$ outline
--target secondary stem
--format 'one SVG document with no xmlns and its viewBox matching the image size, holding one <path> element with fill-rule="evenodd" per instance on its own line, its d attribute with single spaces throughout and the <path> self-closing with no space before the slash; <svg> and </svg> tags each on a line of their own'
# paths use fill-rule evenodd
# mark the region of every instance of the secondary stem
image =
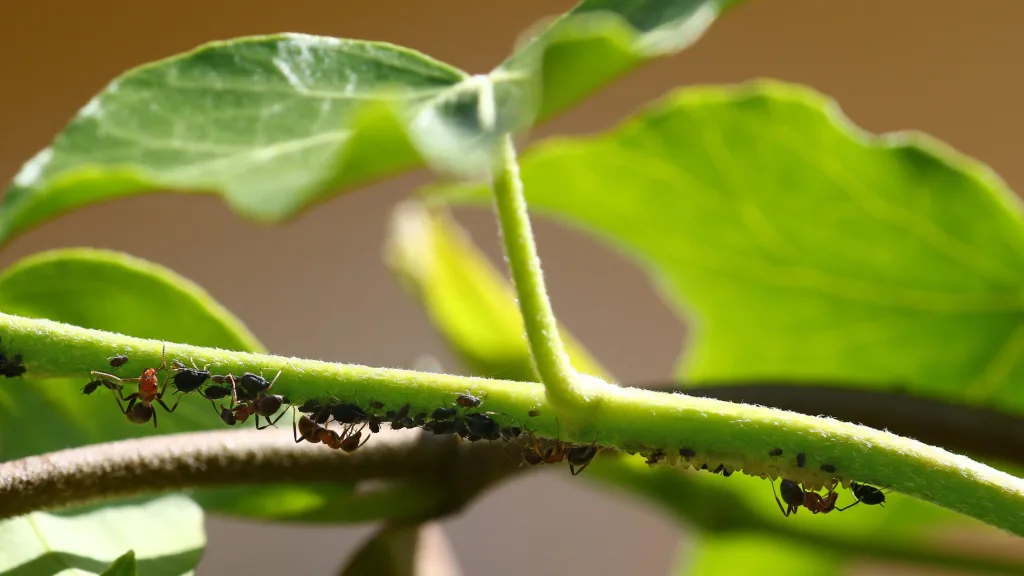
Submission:
<svg viewBox="0 0 1024 576">
<path fill-rule="evenodd" d="M 511 137 L 507 136 L 503 142 L 493 186 L 496 208 L 505 250 L 535 367 L 550 400 L 556 407 L 563 408 L 584 405 L 587 400 L 559 334 L 557 323 L 548 295 L 527 209 L 514 146 Z"/>
</svg>

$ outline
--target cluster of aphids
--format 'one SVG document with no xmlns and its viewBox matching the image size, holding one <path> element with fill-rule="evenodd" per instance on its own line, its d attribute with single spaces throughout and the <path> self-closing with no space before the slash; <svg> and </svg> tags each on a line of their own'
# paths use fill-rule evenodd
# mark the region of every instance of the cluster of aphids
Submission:
<svg viewBox="0 0 1024 576">
<path fill-rule="evenodd" d="M 10 378 L 19 377 L 24 374 L 27 370 L 23 363 L 23 358 L 21 354 L 15 353 L 8 355 L 0 341 L 0 375 Z"/>
<path fill-rule="evenodd" d="M 83 389 L 83 394 L 91 394 L 101 386 L 111 390 L 120 409 L 132 423 L 143 424 L 152 420 L 157 427 L 157 417 L 153 404 L 157 404 L 169 413 L 174 413 L 180 402 L 180 396 L 171 408 L 165 403 L 164 398 L 168 384 L 173 383 L 177 393 L 186 394 L 197 392 L 209 401 L 223 422 L 229 425 L 245 422 L 250 416 L 255 416 L 257 430 L 273 425 L 284 413 L 272 418 L 282 407 L 290 404 L 287 398 L 269 392 L 280 373 L 268 382 L 263 376 L 246 372 L 240 376 L 211 374 L 207 366 L 201 369 L 191 362 L 191 368 L 178 360 L 173 360 L 169 368 L 167 363 L 165 346 L 161 366 L 144 370 L 139 378 L 122 378 L 103 371 L 91 371 L 92 379 Z M 117 371 L 130 360 L 123 354 L 108 359 L 110 366 Z M 125 396 L 123 390 L 125 382 L 138 382 L 138 391 Z M 230 399 L 230 406 L 218 406 L 216 400 Z M 169 372 L 161 387 L 159 372 Z M 260 426 L 260 416 L 267 420 L 267 424 Z"/>
<path fill-rule="evenodd" d="M 843 507 L 837 507 L 838 494 L 835 490 L 839 487 L 841 479 L 834 476 L 838 469 L 832 464 L 825 463 L 820 466 L 821 472 L 830 475 L 824 495 L 793 480 L 782 478 L 780 488 L 782 501 L 775 492 L 774 480 L 765 475 L 760 475 L 771 481 L 773 493 L 780 509 L 786 517 L 797 512 L 800 507 L 805 507 L 813 514 L 823 514 L 835 511 L 844 511 L 860 503 L 867 505 L 878 505 L 884 507 L 885 497 L 883 490 L 860 482 L 850 481 L 849 487 L 855 502 Z M 736 470 L 728 468 L 723 462 L 712 470 L 705 461 L 698 469 L 729 477 Z M 655 450 L 648 455 L 647 464 L 652 466 L 666 459 L 666 453 L 662 450 Z M 681 459 L 688 463 L 698 455 L 692 448 L 681 448 L 678 452 Z M 806 468 L 807 459 L 803 452 L 796 454 L 795 463 L 797 468 Z M 783 448 L 775 448 L 768 452 L 768 456 L 774 459 L 783 456 Z"/>
<path fill-rule="evenodd" d="M 431 411 L 412 414 L 410 405 L 406 404 L 395 410 L 387 410 L 384 404 L 371 400 L 369 413 L 358 405 L 334 400 L 325 402 L 310 400 L 296 408 L 301 415 L 294 424 L 296 442 L 322 443 L 332 448 L 348 451 L 355 450 L 369 439 L 370 434 L 380 432 L 382 425 L 387 425 L 392 429 L 420 428 L 435 435 L 456 435 L 467 441 L 500 441 L 517 444 L 521 449 L 521 462 L 533 466 L 568 461 L 572 475 L 579 474 L 594 458 L 600 449 L 596 444 L 576 445 L 556 440 L 538 438 L 529 431 L 517 426 L 503 426 L 488 413 L 474 411 L 483 404 L 483 399 L 464 392 L 456 397 L 453 406 L 441 406 Z M 341 434 L 325 427 L 332 421 L 343 425 Z M 365 439 L 360 440 L 365 429 L 370 429 Z M 530 411 L 530 417 L 536 417 L 540 412 Z"/>
<path fill-rule="evenodd" d="M 392 429 L 421 428 L 436 435 L 453 434 L 472 442 L 484 440 L 516 443 L 521 449 L 521 462 L 531 466 L 568 461 L 572 475 L 579 474 L 602 449 L 595 444 L 579 445 L 538 437 L 518 426 L 502 426 L 488 413 L 478 411 L 484 400 L 470 394 L 458 394 L 452 406 L 442 406 L 431 411 L 412 414 L 410 405 L 406 404 L 395 410 L 387 410 L 384 404 L 371 400 L 369 413 L 358 405 L 334 399 L 326 401 L 310 400 L 295 408 L 302 415 L 293 421 L 293 433 L 296 443 L 304 441 L 350 452 L 359 448 L 385 424 Z M 254 416 L 257 430 L 273 426 L 287 412 L 281 409 L 292 404 L 287 397 L 269 393 L 281 372 L 268 382 L 263 376 L 247 372 L 240 376 L 211 374 L 207 366 L 201 369 L 190 360 L 191 367 L 175 359 L 168 368 L 165 348 L 160 368 L 147 368 L 137 378 L 123 378 L 104 371 L 91 371 L 92 380 L 83 388 L 83 394 L 91 394 L 101 387 L 111 390 L 122 413 L 133 423 L 144 424 L 152 420 L 157 427 L 155 403 L 171 414 L 176 410 L 183 396 L 195 392 L 207 399 L 225 424 L 234 425 Z M 111 369 L 118 370 L 130 361 L 126 355 L 119 355 L 108 359 Z M 163 398 L 170 383 L 180 395 L 170 408 Z M 125 382 L 137 382 L 139 391 L 124 395 Z M 327 427 L 333 422 L 341 425 L 340 431 Z M 161 387 L 159 372 L 168 372 Z M 540 416 L 538 411 L 530 411 L 529 417 Z M 228 406 L 216 404 L 226 399 L 230 401 Z M 267 423 L 260 425 L 261 416 Z"/>
</svg>

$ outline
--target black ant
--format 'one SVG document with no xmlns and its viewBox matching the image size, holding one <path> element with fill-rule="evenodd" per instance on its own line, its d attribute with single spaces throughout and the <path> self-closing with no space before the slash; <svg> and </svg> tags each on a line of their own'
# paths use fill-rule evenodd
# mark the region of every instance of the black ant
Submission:
<svg viewBox="0 0 1024 576">
<path fill-rule="evenodd" d="M 246 372 L 236 383 L 232 375 L 226 375 L 231 384 L 237 398 L 238 387 L 242 387 L 243 401 L 229 410 L 233 415 L 229 418 L 223 406 L 221 412 L 222 419 L 231 426 L 229 419 L 242 424 L 251 415 L 255 415 L 257 429 L 261 430 L 274 425 L 283 417 L 286 412 L 282 412 L 277 418 L 272 418 L 283 406 L 290 403 L 287 397 L 280 395 L 268 393 L 283 371 L 279 371 L 272 381 L 268 382 L 261 376 Z M 267 421 L 266 425 L 260 426 L 259 419 L 262 415 Z"/>
<path fill-rule="evenodd" d="M 341 434 L 317 424 L 307 416 L 303 415 L 297 421 L 293 420 L 293 435 L 297 444 L 304 440 L 311 443 L 322 443 L 333 449 L 340 449 L 348 453 L 355 451 L 369 440 L 370 434 L 360 443 L 363 427 L 353 433 L 350 426 L 344 429 Z"/>
<path fill-rule="evenodd" d="M 129 359 L 128 355 L 117 355 L 112 357 L 108 358 L 109 365 L 116 370 L 128 363 Z"/>
<path fill-rule="evenodd" d="M 166 370 L 166 345 L 164 345 L 161 368 L 147 368 L 139 378 L 121 378 L 104 372 L 92 371 L 91 375 L 98 376 L 102 379 L 119 383 L 127 381 L 138 381 L 139 391 L 124 398 L 121 386 L 112 387 L 106 386 L 115 391 L 115 399 L 122 411 L 132 423 L 143 424 L 152 419 L 157 428 L 157 420 L 156 413 L 152 405 L 154 401 L 160 404 L 168 413 L 172 413 L 177 408 L 180 398 L 175 403 L 173 408 L 168 408 L 162 398 L 170 378 L 164 380 L 163 388 L 159 388 L 159 379 L 158 372 Z M 126 409 L 121 403 L 122 400 L 129 402 Z"/>
<path fill-rule="evenodd" d="M 868 485 L 852 481 L 850 483 L 850 489 L 856 500 L 854 503 L 842 508 L 838 508 L 839 511 L 843 511 L 861 503 L 868 505 L 878 505 L 884 508 L 885 494 L 882 490 L 889 488 L 888 486 L 881 489 Z"/>
</svg>

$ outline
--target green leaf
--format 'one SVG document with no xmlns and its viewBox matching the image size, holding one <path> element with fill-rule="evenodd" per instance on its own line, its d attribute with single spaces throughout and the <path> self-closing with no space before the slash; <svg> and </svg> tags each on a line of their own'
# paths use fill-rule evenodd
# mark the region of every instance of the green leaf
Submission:
<svg viewBox="0 0 1024 576">
<path fill-rule="evenodd" d="M 135 555 L 134 550 L 130 550 L 114 561 L 100 576 L 136 576 L 138 571 L 138 564 Z"/>
<path fill-rule="evenodd" d="M 389 265 L 408 290 L 418 298 L 435 326 L 452 346 L 464 364 L 474 375 L 523 381 L 537 381 L 529 349 L 524 336 L 525 328 L 510 285 L 476 248 L 462 229 L 442 211 L 428 211 L 415 202 L 408 202 L 395 209 L 386 255 Z M 563 328 L 561 332 L 576 370 L 596 376 L 608 378 L 608 372 Z"/>
<path fill-rule="evenodd" d="M 165 268 L 122 253 L 90 249 L 62 249 L 33 255 L 0 272 L 0 311 L 21 316 L 46 319 L 133 336 L 231 350 L 261 352 L 266 350 L 244 324 L 193 282 Z M 129 423 L 108 391 L 101 389 L 86 397 L 80 392 L 90 377 L 86 372 L 78 381 L 50 380 L 34 383 L 31 369 L 24 377 L 29 383 L 0 382 L 0 460 L 5 461 L 65 448 L 152 434 L 223 428 L 223 424 L 206 402 L 194 397 L 182 402 L 172 415 L 158 412 L 158 429 Z M 195 495 L 207 509 L 251 517 L 284 519 L 292 515 L 322 515 L 323 522 L 330 520 L 335 501 L 348 497 L 352 487 L 335 485 L 311 487 L 283 486 L 213 490 L 210 497 L 203 491 Z M 119 370 L 126 377 L 136 376 L 147 367 L 132 359 L 133 350 L 110 350 L 108 355 L 127 354 L 130 361 Z M 24 430 L 33 429 L 41 422 L 47 422 L 47 434 L 23 434 Z M 96 370 L 109 370 L 105 358 L 97 358 Z M 282 423 L 288 426 L 290 416 L 284 417 Z"/>
<path fill-rule="evenodd" d="M 0 522 L 0 574 L 49 576 L 56 573 L 131 575 L 138 573 L 157 576 L 173 576 L 191 574 L 202 556 L 206 543 L 202 510 L 189 499 L 178 496 L 168 496 L 137 505 L 106 508 L 70 516 L 38 512 Z"/>
<path fill-rule="evenodd" d="M 45 220 L 85 205 L 158 190 L 221 194 L 234 210 L 251 219 L 273 222 L 285 219 L 336 191 L 349 189 L 427 163 L 436 169 L 470 176 L 489 169 L 492 147 L 506 133 L 528 128 L 539 111 L 545 118 L 565 108 L 648 59 L 685 49 L 735 0 L 642 0 L 625 5 L 604 0 L 587 0 L 536 37 L 492 73 L 473 76 L 414 51 L 391 44 L 293 34 L 249 37 L 203 45 L 189 52 L 129 70 L 84 106 L 52 143 L 24 165 L 7 192 L 0 217 L 0 243 Z"/>
<path fill-rule="evenodd" d="M 995 403 L 1020 412 L 1024 398 L 1012 388 L 1024 375 L 1024 240 L 1019 201 L 989 169 L 919 134 L 869 135 L 852 126 L 832 101 L 806 88 L 769 81 L 740 86 L 685 89 L 672 95 L 604 136 L 552 140 L 535 147 L 521 161 L 526 193 L 533 211 L 551 215 L 603 238 L 643 263 L 671 303 L 694 317 L 695 338 L 679 372 L 693 380 L 788 379 L 871 380 L 880 388 L 899 380 L 909 391 L 948 400 Z M 487 193 L 481 187 L 464 186 L 434 191 L 449 201 L 481 201 Z"/>
<path fill-rule="evenodd" d="M 773 567 L 791 574 L 810 574 L 821 575 L 845 573 L 843 557 L 833 551 L 822 551 L 795 541 L 772 537 L 768 535 L 739 534 L 735 535 L 716 535 L 702 535 L 693 542 L 688 542 L 687 547 L 695 548 L 680 556 L 675 573 L 679 576 L 713 576 L 725 573 L 738 576 L 762 576 L 766 571 L 766 567 Z"/>
</svg>

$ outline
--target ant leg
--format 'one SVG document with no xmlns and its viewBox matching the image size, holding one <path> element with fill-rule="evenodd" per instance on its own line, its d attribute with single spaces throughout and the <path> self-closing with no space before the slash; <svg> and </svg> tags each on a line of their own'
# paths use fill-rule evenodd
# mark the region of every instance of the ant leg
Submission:
<svg viewBox="0 0 1024 576">
<path fill-rule="evenodd" d="M 232 393 L 232 399 L 231 406 L 232 408 L 238 403 L 237 394 L 237 384 L 232 374 L 228 374 L 227 377 L 231 383 Z"/>
<path fill-rule="evenodd" d="M 835 508 L 836 511 L 844 511 L 860 503 L 860 500 L 856 500 L 853 504 L 840 508 Z"/>
<path fill-rule="evenodd" d="M 788 517 L 790 514 L 789 508 L 784 509 L 778 496 L 774 486 L 774 481 L 770 479 L 770 482 L 773 490 L 773 494 L 781 512 L 783 513 L 785 517 Z"/>
<path fill-rule="evenodd" d="M 173 411 L 177 408 L 182 396 L 179 396 L 175 403 L 173 408 L 168 408 L 162 399 L 162 393 L 155 398 L 158 403 L 169 413 L 173 413 Z"/>
<path fill-rule="evenodd" d="M 158 427 L 157 422 L 157 412 L 154 410 L 152 410 L 152 417 L 154 424 L 154 428 L 156 428 Z"/>
</svg>

